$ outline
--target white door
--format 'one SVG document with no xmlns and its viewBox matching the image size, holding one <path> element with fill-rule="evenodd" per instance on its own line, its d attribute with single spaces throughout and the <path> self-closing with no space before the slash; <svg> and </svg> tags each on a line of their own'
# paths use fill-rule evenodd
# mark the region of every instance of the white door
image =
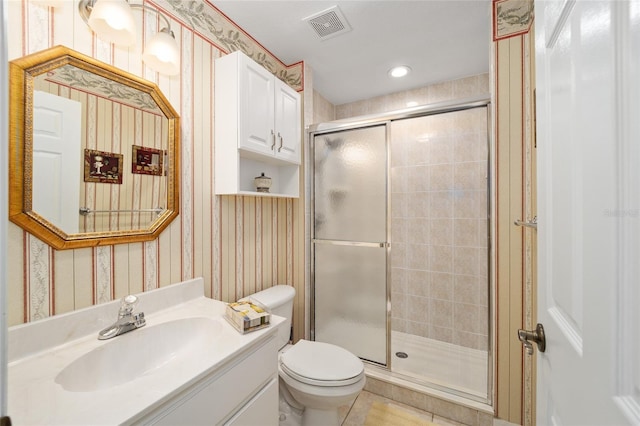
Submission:
<svg viewBox="0 0 640 426">
<path fill-rule="evenodd" d="M 33 140 L 33 163 L 32 210 L 68 234 L 79 233 L 79 199 L 82 163 L 81 156 L 81 103 L 40 91 L 34 91 Z"/>
<path fill-rule="evenodd" d="M 538 321 L 545 326 L 546 352 L 537 354 L 537 423 L 541 425 L 617 425 L 640 424 L 640 228 L 640 15 L 640 1 L 536 1 L 535 8 L 538 176 Z"/>
</svg>

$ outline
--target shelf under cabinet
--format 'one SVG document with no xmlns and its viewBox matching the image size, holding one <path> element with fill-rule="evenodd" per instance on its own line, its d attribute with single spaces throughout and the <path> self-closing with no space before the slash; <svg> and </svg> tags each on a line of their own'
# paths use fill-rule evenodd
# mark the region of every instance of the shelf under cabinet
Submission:
<svg viewBox="0 0 640 426">
<path fill-rule="evenodd" d="M 298 196 L 294 196 L 286 194 L 278 193 L 270 193 L 272 192 L 267 193 L 254 191 L 240 191 L 236 194 L 230 194 L 228 195 L 232 195 L 251 196 L 260 197 L 285 198 L 298 198 Z M 219 195 L 223 195 L 225 194 L 221 194 Z"/>
<path fill-rule="evenodd" d="M 274 197 L 299 198 L 299 190 L 300 166 L 296 164 L 276 163 L 268 160 L 264 161 L 258 159 L 254 156 L 246 157 L 241 155 L 237 159 L 237 169 L 230 168 L 227 173 L 217 175 L 216 179 L 216 195 L 243 195 L 263 197 Z M 256 191 L 254 179 L 263 173 L 272 179 L 272 184 L 269 193 L 258 192 Z"/>
</svg>

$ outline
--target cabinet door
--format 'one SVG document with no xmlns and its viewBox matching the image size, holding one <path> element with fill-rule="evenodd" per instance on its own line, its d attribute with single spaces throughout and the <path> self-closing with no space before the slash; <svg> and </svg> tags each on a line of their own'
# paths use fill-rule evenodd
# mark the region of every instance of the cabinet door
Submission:
<svg viewBox="0 0 640 426">
<path fill-rule="evenodd" d="M 300 96 L 296 91 L 278 79 L 276 79 L 275 86 L 275 112 L 276 144 L 276 156 L 284 160 L 300 164 L 301 135 L 301 115 Z"/>
<path fill-rule="evenodd" d="M 246 56 L 241 56 L 240 65 L 240 106 L 239 135 L 238 148 L 269 155 L 274 155 L 275 140 L 274 117 L 274 76 L 261 66 Z"/>
<path fill-rule="evenodd" d="M 237 414 L 223 425 L 228 426 L 252 426 L 256 425 L 267 426 L 271 425 L 276 426 L 279 424 L 279 412 L 278 401 L 279 397 L 278 390 L 278 378 L 275 377 L 251 400 L 245 406 L 240 409 Z"/>
</svg>

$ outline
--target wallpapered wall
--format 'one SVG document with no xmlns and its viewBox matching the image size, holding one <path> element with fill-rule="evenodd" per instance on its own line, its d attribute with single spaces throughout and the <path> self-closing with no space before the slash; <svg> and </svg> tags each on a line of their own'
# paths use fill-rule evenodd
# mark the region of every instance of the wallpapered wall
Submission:
<svg viewBox="0 0 640 426">
<path fill-rule="evenodd" d="M 9 60 L 57 45 L 63 45 L 156 83 L 181 117 L 181 214 L 155 241 L 62 251 L 54 250 L 13 224 L 9 224 L 9 326 L 26 322 L 104 302 L 200 276 L 204 277 L 206 295 L 226 302 L 276 284 L 293 284 L 297 290 L 294 319 L 296 339 L 304 334 L 304 199 L 280 199 L 213 195 L 213 125 L 213 78 L 215 58 L 240 48 L 297 90 L 302 90 L 303 63 L 286 66 L 207 2 L 158 1 L 146 3 L 157 6 L 171 17 L 171 24 L 182 53 L 182 70 L 178 76 L 168 77 L 149 70 L 141 60 L 141 41 L 128 50 L 104 43 L 92 34 L 77 12 L 77 0 L 65 2 L 62 7 L 53 9 L 28 0 L 9 2 Z M 151 37 L 161 25 L 156 15 L 135 10 L 140 40 Z"/>
</svg>

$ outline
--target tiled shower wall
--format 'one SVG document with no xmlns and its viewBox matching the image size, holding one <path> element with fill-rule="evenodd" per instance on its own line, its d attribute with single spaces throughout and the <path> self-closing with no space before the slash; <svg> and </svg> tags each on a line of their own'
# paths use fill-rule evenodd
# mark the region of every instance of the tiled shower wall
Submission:
<svg viewBox="0 0 640 426">
<path fill-rule="evenodd" d="M 391 130 L 391 236 L 392 270 L 391 274 L 392 330 L 434 339 L 467 347 L 486 350 L 488 346 L 488 271 L 487 168 L 488 164 L 487 111 L 485 107 L 393 122 Z"/>
<path fill-rule="evenodd" d="M 403 109 L 415 105 L 425 105 L 483 95 L 489 96 L 490 91 L 489 74 L 479 74 L 479 75 L 447 81 L 411 90 L 397 92 L 392 94 L 335 106 L 335 119 L 344 119 L 369 114 L 383 113 Z"/>
<path fill-rule="evenodd" d="M 391 313 L 393 330 L 483 350 L 488 349 L 488 315 L 487 180 L 488 153 L 486 108 L 463 112 L 443 114 L 393 123 L 391 171 L 392 189 L 392 252 Z M 406 108 L 409 101 L 423 105 L 490 94 L 489 74 L 481 74 L 335 107 L 335 119 L 342 119 L 368 114 L 382 113 Z"/>
</svg>

